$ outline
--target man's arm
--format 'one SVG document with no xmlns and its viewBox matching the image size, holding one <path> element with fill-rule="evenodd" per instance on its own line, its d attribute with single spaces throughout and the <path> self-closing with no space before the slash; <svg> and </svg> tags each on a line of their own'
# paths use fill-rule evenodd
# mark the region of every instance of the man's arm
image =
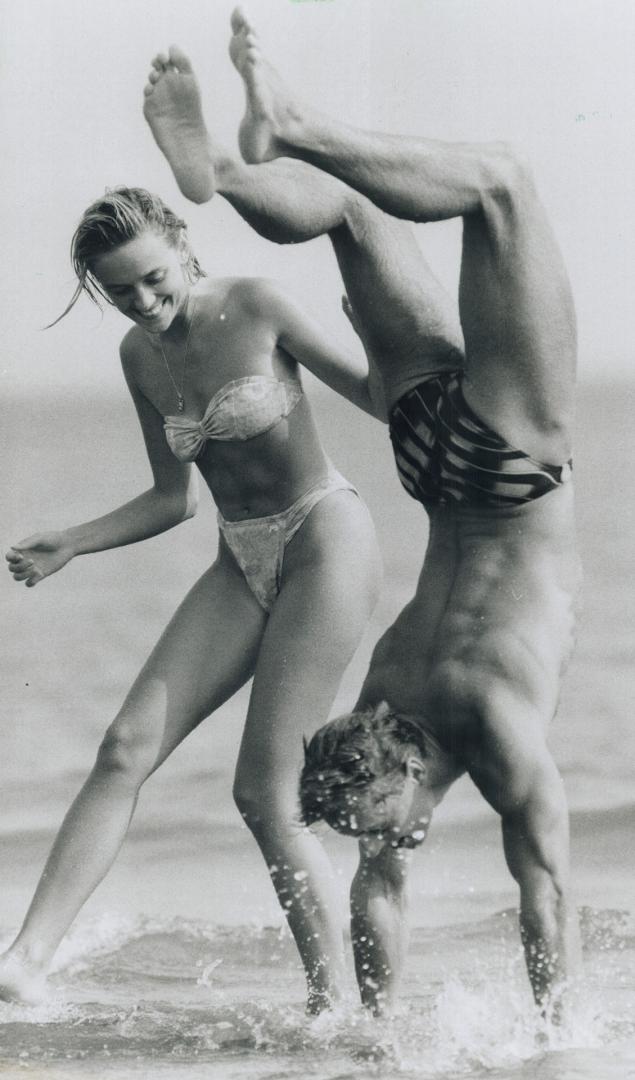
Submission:
<svg viewBox="0 0 635 1080">
<path fill-rule="evenodd" d="M 351 931 L 356 973 L 363 1004 L 379 1015 L 393 1007 L 399 980 L 407 952 L 409 938 L 408 915 L 409 908 L 408 873 L 413 851 L 385 846 L 375 855 L 368 854 L 360 842 L 360 863 L 351 887 Z"/>
<path fill-rule="evenodd" d="M 579 974 L 581 963 L 576 909 L 570 895 L 569 868 L 569 832 L 568 811 L 562 778 L 547 747 L 543 733 L 527 713 L 523 723 L 500 724 L 485 733 L 481 754 L 471 763 L 470 775 L 495 810 L 501 815 L 504 850 L 508 867 L 520 889 L 520 927 L 527 968 L 535 1000 L 541 1009 L 557 1020 L 562 1010 L 563 992 Z"/>
<path fill-rule="evenodd" d="M 540 1007 L 558 1019 L 561 1011 L 563 993 L 580 972 L 580 944 L 576 909 L 570 898 L 568 814 L 559 777 L 550 784 L 538 781 L 520 806 L 502 814 L 502 831 L 505 855 L 510 871 L 520 887 L 520 927 L 527 968 L 535 1000 Z"/>
</svg>

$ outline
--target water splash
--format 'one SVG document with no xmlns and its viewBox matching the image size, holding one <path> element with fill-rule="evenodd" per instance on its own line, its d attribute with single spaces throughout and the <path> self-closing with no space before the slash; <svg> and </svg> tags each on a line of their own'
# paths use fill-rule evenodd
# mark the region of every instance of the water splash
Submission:
<svg viewBox="0 0 635 1080">
<path fill-rule="evenodd" d="M 198 1078 L 195 1069 L 206 1067 L 210 1080 L 275 1078 L 330 1080 L 445 1080 L 481 1078 L 485 1072 L 509 1080 L 556 1076 L 556 1063 L 574 1062 L 580 1080 L 597 1080 L 597 1054 L 613 1055 L 635 1036 L 633 1021 L 635 946 L 630 918 L 623 912 L 583 911 L 583 931 L 589 983 L 569 1025 L 551 1026 L 541 1019 L 531 1000 L 518 946 L 515 919 L 505 912 L 475 923 L 416 931 L 400 1010 L 393 1018 L 377 1020 L 360 1007 L 355 990 L 337 1009 L 314 1018 L 304 1015 L 304 978 L 289 933 L 278 926 L 221 927 L 177 919 L 123 919 L 108 915 L 78 924 L 58 955 L 51 999 L 39 1007 L 0 1005 L 0 1072 L 8 1054 L 20 1069 L 51 1066 L 82 1066 L 81 1078 L 111 1076 L 128 1080 L 131 1063 L 140 1061 L 141 1075 Z M 630 1060 L 635 1075 L 635 1049 Z"/>
</svg>

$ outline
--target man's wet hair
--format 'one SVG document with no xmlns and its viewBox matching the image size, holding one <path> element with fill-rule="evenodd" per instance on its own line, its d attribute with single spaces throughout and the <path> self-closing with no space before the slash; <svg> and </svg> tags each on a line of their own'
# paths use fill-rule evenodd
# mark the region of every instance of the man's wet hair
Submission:
<svg viewBox="0 0 635 1080">
<path fill-rule="evenodd" d="M 423 734 L 412 721 L 391 710 L 383 701 L 377 706 L 343 715 L 321 727 L 305 746 L 305 760 L 300 779 L 299 792 L 302 821 L 307 825 L 323 820 L 333 823 L 342 812 L 372 787 L 373 795 L 380 798 L 401 792 L 406 776 L 406 762 L 415 754 L 422 759 L 427 755 Z"/>
</svg>

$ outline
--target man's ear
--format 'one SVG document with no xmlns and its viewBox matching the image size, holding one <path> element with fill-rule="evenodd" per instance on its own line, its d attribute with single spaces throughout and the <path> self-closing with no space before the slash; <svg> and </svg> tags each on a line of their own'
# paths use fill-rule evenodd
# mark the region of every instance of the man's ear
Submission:
<svg viewBox="0 0 635 1080">
<path fill-rule="evenodd" d="M 406 776 L 412 779 L 419 784 L 424 781 L 427 772 L 426 767 L 419 757 L 412 755 L 404 763 L 403 768 Z"/>
<path fill-rule="evenodd" d="M 182 231 L 178 238 L 177 245 L 177 251 L 179 260 L 184 267 L 187 263 L 190 256 L 190 247 L 188 239 L 184 232 Z"/>
</svg>

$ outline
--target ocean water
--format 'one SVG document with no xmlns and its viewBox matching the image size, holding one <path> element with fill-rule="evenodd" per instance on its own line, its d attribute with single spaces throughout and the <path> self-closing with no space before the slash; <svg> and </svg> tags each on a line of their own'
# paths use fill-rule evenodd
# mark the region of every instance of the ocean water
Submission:
<svg viewBox="0 0 635 1080">
<path fill-rule="evenodd" d="M 570 1029 L 555 1031 L 538 1020 L 530 999 L 516 929 L 516 892 L 503 863 L 496 819 L 465 780 L 457 784 L 438 812 L 429 841 L 416 858 L 413 876 L 413 937 L 398 1016 L 388 1023 L 369 1019 L 357 1005 L 351 964 L 349 997 L 336 1014 L 310 1019 L 303 1014 L 303 975 L 259 855 L 231 802 L 231 777 L 247 698 L 242 691 L 183 745 L 145 788 L 121 857 L 79 917 L 56 957 L 50 1001 L 34 1009 L 0 1003 L 0 1076 L 55 1079 L 83 1077 L 275 1080 L 415 1077 L 419 1080 L 610 1080 L 635 1076 L 635 881 L 633 865 L 635 726 L 632 721 L 635 637 L 634 563 L 635 501 L 629 466 L 635 452 L 634 387 L 597 385 L 581 389 L 576 460 L 579 532 L 587 579 L 579 639 L 550 741 L 567 787 L 572 813 L 573 878 L 582 920 L 586 984 Z M 90 766 L 98 741 L 155 639 L 189 585 L 208 566 L 217 545 L 213 508 L 205 505 L 194 521 L 141 545 L 81 559 L 33 591 L 0 580 L 4 632 L 0 662 L 3 690 L 0 735 L 0 945 L 8 943 L 21 921 L 57 826 Z M 138 494 L 150 481 L 135 417 L 123 396 L 97 400 L 88 392 L 68 398 L 13 398 L 4 404 L 0 425 L 5 484 L 0 508 L 4 548 L 31 532 L 91 518 Z M 425 515 L 399 490 L 384 430 L 331 395 L 313 393 L 325 441 L 337 465 L 357 484 L 373 511 L 385 560 L 385 588 L 359 652 L 346 675 L 334 712 L 351 704 L 377 636 L 412 592 L 426 542 Z M 340 883 L 342 912 L 354 863 L 354 844 L 324 832 Z"/>
</svg>

